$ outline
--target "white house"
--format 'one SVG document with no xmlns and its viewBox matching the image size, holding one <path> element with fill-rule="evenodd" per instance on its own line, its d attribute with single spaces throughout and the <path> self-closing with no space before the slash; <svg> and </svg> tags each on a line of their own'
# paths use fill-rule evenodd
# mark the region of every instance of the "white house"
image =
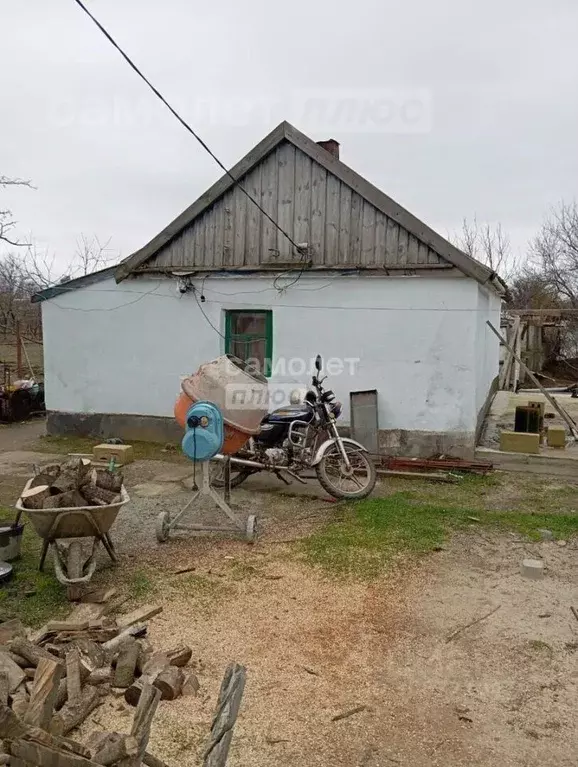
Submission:
<svg viewBox="0 0 578 767">
<path fill-rule="evenodd" d="M 171 416 L 181 377 L 195 371 L 199 364 L 225 353 L 258 359 L 276 397 L 288 392 L 284 382 L 308 382 L 310 361 L 319 353 L 325 358 L 333 389 L 344 404 L 343 425 L 349 423 L 349 396 L 354 391 L 377 390 L 380 447 L 387 453 L 426 455 L 442 452 L 471 456 L 476 431 L 498 369 L 499 343 L 484 323 L 489 319 L 498 327 L 504 285 L 490 269 L 467 256 L 341 162 L 336 141 L 316 143 L 284 122 L 154 239 L 120 265 L 44 291 L 34 299 L 42 301 L 48 434 L 73 433 L 165 440 L 179 432 Z"/>
</svg>

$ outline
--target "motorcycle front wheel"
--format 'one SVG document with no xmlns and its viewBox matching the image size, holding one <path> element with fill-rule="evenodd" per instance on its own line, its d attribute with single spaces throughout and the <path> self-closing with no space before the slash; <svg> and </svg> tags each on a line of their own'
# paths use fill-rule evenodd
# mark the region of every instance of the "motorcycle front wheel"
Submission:
<svg viewBox="0 0 578 767">
<path fill-rule="evenodd" d="M 367 497 L 374 489 L 376 482 L 376 471 L 374 463 L 368 454 L 351 445 L 344 445 L 351 467 L 346 466 L 338 446 L 334 444 L 329 448 L 320 462 L 316 467 L 317 478 L 322 486 L 329 494 L 338 499 L 358 500 Z"/>
<path fill-rule="evenodd" d="M 220 461 L 210 461 L 210 477 L 211 485 L 218 488 L 223 488 L 225 484 L 224 479 L 224 463 Z M 251 469 L 234 469 L 231 465 L 230 478 L 230 487 L 233 488 L 237 487 L 243 483 L 253 472 Z"/>
</svg>

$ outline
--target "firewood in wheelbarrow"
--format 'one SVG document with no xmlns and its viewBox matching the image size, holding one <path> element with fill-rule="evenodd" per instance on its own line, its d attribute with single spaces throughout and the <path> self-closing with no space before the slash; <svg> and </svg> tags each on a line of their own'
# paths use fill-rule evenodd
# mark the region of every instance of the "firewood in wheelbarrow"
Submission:
<svg viewBox="0 0 578 767">
<path fill-rule="evenodd" d="M 43 508 L 45 500 L 50 497 L 50 487 L 47 485 L 38 485 L 38 486 L 24 490 L 21 495 L 21 501 L 24 508 L 37 510 Z"/>
<path fill-rule="evenodd" d="M 42 468 L 38 474 L 33 479 L 31 483 L 31 487 L 34 487 L 42 485 L 46 485 L 51 486 L 58 477 L 60 475 L 61 469 L 59 464 L 51 464 Z"/>
<path fill-rule="evenodd" d="M 123 481 L 123 474 L 119 471 L 111 471 L 108 469 L 97 471 L 96 480 L 97 487 L 113 492 L 115 495 L 121 492 Z"/>
<path fill-rule="evenodd" d="M 82 495 L 89 505 L 97 506 L 110 505 L 120 501 L 121 497 L 115 492 L 102 488 L 99 486 L 87 485 L 82 488 Z"/>
<path fill-rule="evenodd" d="M 60 466 L 60 473 L 56 479 L 52 482 L 51 487 L 58 490 L 63 493 L 80 488 L 91 481 L 91 477 L 92 465 L 90 459 L 71 459 Z"/>
<path fill-rule="evenodd" d="M 46 499 L 42 508 L 48 509 L 61 508 L 78 508 L 86 505 L 85 499 L 78 490 L 70 490 L 70 491 L 53 495 Z"/>
</svg>

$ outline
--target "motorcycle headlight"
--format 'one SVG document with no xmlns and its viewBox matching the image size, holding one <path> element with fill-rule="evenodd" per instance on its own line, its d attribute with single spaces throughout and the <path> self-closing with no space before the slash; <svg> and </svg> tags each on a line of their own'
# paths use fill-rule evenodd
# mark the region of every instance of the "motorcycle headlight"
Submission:
<svg viewBox="0 0 578 767">
<path fill-rule="evenodd" d="M 301 404 L 304 400 L 304 394 L 302 390 L 298 389 L 293 389 L 290 394 L 290 405 L 297 405 Z"/>
</svg>

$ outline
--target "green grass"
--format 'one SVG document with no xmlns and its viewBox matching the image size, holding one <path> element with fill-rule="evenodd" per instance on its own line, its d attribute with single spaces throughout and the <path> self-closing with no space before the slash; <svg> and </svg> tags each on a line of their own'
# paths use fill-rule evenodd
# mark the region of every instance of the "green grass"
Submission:
<svg viewBox="0 0 578 767">
<path fill-rule="evenodd" d="M 477 529 L 490 528 L 515 532 L 531 539 L 540 539 L 539 528 L 550 528 L 556 538 L 568 538 L 578 533 L 578 515 L 552 514 L 498 511 L 486 511 L 445 504 L 423 502 L 415 492 L 398 492 L 388 497 L 367 499 L 344 507 L 340 518 L 314 534 L 300 544 L 302 554 L 305 560 L 332 573 L 363 578 L 377 577 L 395 557 L 414 554 L 418 555 L 433 551 L 442 546 L 452 532 L 473 526 Z M 472 515 L 480 522 L 472 521 Z"/>
<path fill-rule="evenodd" d="M 147 597 L 152 596 L 157 593 L 158 589 L 157 580 L 152 575 L 143 569 L 139 569 L 131 573 L 126 584 L 126 594 L 131 601 L 137 602 L 145 600 Z"/>
<path fill-rule="evenodd" d="M 171 584 L 174 589 L 192 599 L 190 600 L 203 608 L 209 608 L 217 601 L 225 597 L 230 591 L 230 587 L 219 579 L 203 575 L 191 574 L 184 576 L 177 576 L 171 580 Z"/>
<path fill-rule="evenodd" d="M 44 573 L 37 572 L 42 542 L 29 523 L 25 525 L 22 543 L 22 554 L 21 559 L 12 563 L 14 570 L 12 580 L 0 587 L 0 618 L 5 619 L 15 617 L 20 618 L 26 626 L 37 627 L 51 619 L 58 619 L 70 611 L 70 604 L 67 599 L 65 588 L 56 580 L 51 563 L 47 562 Z M 8 524 L 14 520 L 13 510 L 0 508 L 0 524 Z"/>
<path fill-rule="evenodd" d="M 91 454 L 94 446 L 103 443 L 102 439 L 72 436 L 43 436 L 26 447 L 32 450 L 40 452 L 65 454 L 72 453 L 78 453 Z M 175 445 L 173 449 L 167 449 L 167 444 L 139 441 L 131 441 L 126 444 L 132 444 L 135 460 L 159 460 L 180 463 L 186 463 L 188 459 L 184 457 L 179 447 Z"/>
</svg>

